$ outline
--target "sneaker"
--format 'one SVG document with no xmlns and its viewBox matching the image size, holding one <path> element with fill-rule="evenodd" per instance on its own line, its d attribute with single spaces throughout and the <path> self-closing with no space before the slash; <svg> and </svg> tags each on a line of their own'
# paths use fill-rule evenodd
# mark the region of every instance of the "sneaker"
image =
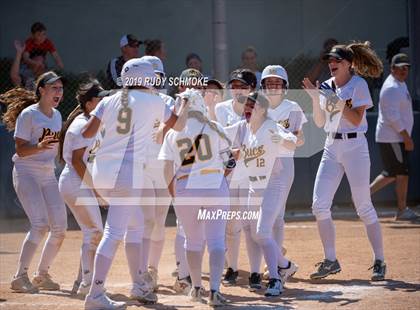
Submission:
<svg viewBox="0 0 420 310">
<path fill-rule="evenodd" d="M 33 278 L 32 283 L 35 286 L 39 289 L 44 290 L 49 290 L 53 291 L 58 290 L 60 289 L 60 285 L 52 280 L 50 275 L 47 273 L 48 274 L 38 275 L 37 275 Z"/>
<path fill-rule="evenodd" d="M 29 293 L 31 294 L 40 292 L 39 291 L 39 289 L 33 285 L 30 281 L 27 273 L 25 271 L 25 273 L 16 277 L 13 277 L 11 284 L 11 288 L 14 292 L 21 293 Z"/>
<path fill-rule="evenodd" d="M 202 296 L 203 296 L 203 288 L 199 287 L 192 287 L 189 292 L 188 295 L 190 301 L 195 302 L 206 303 Z"/>
<path fill-rule="evenodd" d="M 281 279 L 277 279 L 273 278 L 269 280 L 268 286 L 265 292 L 265 296 L 267 297 L 278 296 L 283 292 L 283 286 L 280 280 Z"/>
<path fill-rule="evenodd" d="M 84 297 L 89 293 L 91 285 L 91 283 L 86 283 L 82 281 L 79 286 L 77 290 L 77 295 Z"/>
<path fill-rule="evenodd" d="M 261 281 L 261 275 L 258 273 L 254 273 L 256 272 L 252 273 L 250 277 L 249 278 L 249 291 L 253 292 L 254 291 L 258 290 L 262 288 Z"/>
<path fill-rule="evenodd" d="M 75 280 L 72 287 L 71 294 L 73 295 L 77 294 L 77 292 L 81 283 L 81 281 L 77 280 Z"/>
<path fill-rule="evenodd" d="M 227 286 L 235 285 L 238 275 L 238 271 L 233 271 L 233 269 L 229 267 L 227 270 L 223 280 L 222 281 L 223 284 Z"/>
<path fill-rule="evenodd" d="M 312 279 L 319 279 L 327 277 L 328 275 L 335 274 L 341 271 L 341 268 L 338 262 L 338 260 L 333 261 L 327 260 L 329 259 L 324 259 L 324 261 L 320 262 L 315 265 L 316 267 L 319 266 L 317 271 L 316 272 L 311 274 L 310 277 Z"/>
<path fill-rule="evenodd" d="M 87 310 L 114 310 L 125 309 L 126 307 L 126 303 L 124 302 L 120 302 L 114 301 L 108 297 L 106 295 L 104 291 L 103 293 L 95 297 L 93 297 L 89 295 L 86 296 L 84 309 Z"/>
<path fill-rule="evenodd" d="M 278 267 L 278 273 L 282 282 L 283 286 L 287 280 L 295 274 L 298 270 L 298 266 L 292 262 L 290 260 L 289 263 L 287 267 L 285 268 Z"/>
<path fill-rule="evenodd" d="M 177 278 L 173 287 L 173 288 L 177 293 L 181 293 L 185 295 L 188 295 L 191 289 L 192 285 L 191 279 L 190 276 L 188 276 L 182 279 Z"/>
<path fill-rule="evenodd" d="M 147 283 L 145 282 L 141 282 L 143 283 L 133 283 L 129 298 L 132 300 L 136 300 L 142 303 L 147 304 L 155 304 L 157 301 L 157 295 L 153 292 L 153 288 Z"/>
<path fill-rule="evenodd" d="M 158 274 L 158 270 L 155 268 L 151 266 L 148 267 L 148 272 L 150 275 L 152 279 L 152 285 L 154 290 L 157 291 L 158 287 L 158 278 L 159 280 Z"/>
<path fill-rule="evenodd" d="M 381 281 L 385 279 L 386 269 L 386 265 L 383 261 L 379 260 L 375 260 L 374 265 L 368 269 L 373 269 L 373 274 L 371 278 L 372 281 Z"/>
<path fill-rule="evenodd" d="M 208 305 L 212 307 L 216 307 L 225 306 L 229 301 L 220 294 L 220 292 L 212 290 L 211 289 L 208 304 Z"/>
<path fill-rule="evenodd" d="M 397 221 L 408 221 L 415 220 L 419 219 L 419 217 L 414 211 L 407 207 L 403 210 L 398 212 L 395 219 Z"/>
</svg>

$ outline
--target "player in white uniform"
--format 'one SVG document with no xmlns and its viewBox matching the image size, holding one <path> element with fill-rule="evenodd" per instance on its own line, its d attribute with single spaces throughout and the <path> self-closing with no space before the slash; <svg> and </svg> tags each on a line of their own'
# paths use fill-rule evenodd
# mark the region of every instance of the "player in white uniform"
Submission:
<svg viewBox="0 0 420 310">
<path fill-rule="evenodd" d="M 143 263 L 142 270 L 147 270 L 151 276 L 153 287 L 157 290 L 158 270 L 158 266 L 163 250 L 165 234 L 165 222 L 171 200 L 164 177 L 163 168 L 163 162 L 157 159 L 162 144 L 156 141 L 159 128 L 163 126 L 160 119 L 156 119 L 154 125 L 154 130 L 149 142 L 147 150 L 147 157 L 145 165 L 143 190 L 142 199 L 145 203 L 142 207 L 144 216 L 145 229 L 143 239 Z M 157 56 L 144 56 L 139 59 L 145 60 L 151 63 L 157 77 L 161 79 L 165 77 L 165 74 L 162 61 Z M 158 94 L 169 108 L 173 107 L 175 103 L 173 98 L 159 91 Z M 158 90 L 162 88 L 160 80 L 156 80 L 154 88 Z"/>
<path fill-rule="evenodd" d="M 230 138 L 236 129 L 244 138 L 240 142 L 235 141 L 234 146 L 240 145 L 241 155 L 243 159 L 246 175 L 249 180 L 248 210 L 259 211 L 258 220 L 244 221 L 244 232 L 246 237 L 248 253 L 251 269 L 250 285 L 251 289 L 261 289 L 261 279 L 259 274 L 262 252 L 269 270 L 270 279 L 265 296 L 278 296 L 283 291 L 283 287 L 278 270 L 279 262 L 287 267 L 288 262 L 283 255 L 273 236 L 273 229 L 274 223 L 284 207 L 290 181 L 290 177 L 293 166 L 288 158 L 282 158 L 296 147 L 297 138 L 294 134 L 287 131 L 273 120 L 267 117 L 269 105 L 268 99 L 261 93 L 254 92 L 247 96 L 244 113 L 247 121 L 242 121 L 226 129 Z"/>
<path fill-rule="evenodd" d="M 231 91 L 232 99 L 219 103 L 215 106 L 216 121 L 224 127 L 233 125 L 244 119 L 243 113 L 244 105 L 242 98 L 244 98 L 255 89 L 257 82 L 255 75 L 252 71 L 245 69 L 237 69 L 231 73 L 228 85 Z M 228 220 L 226 231 L 226 241 L 227 253 L 226 251 L 227 269 L 223 281 L 223 285 L 234 285 L 238 276 L 238 264 L 240 240 L 242 226 L 242 222 L 235 218 Z M 248 189 L 248 180 L 244 172 L 245 167 L 242 160 L 238 160 L 237 164 L 229 179 L 229 187 L 231 198 L 231 202 L 230 211 L 236 211 L 242 210 L 247 203 Z"/>
<path fill-rule="evenodd" d="M 206 106 L 199 90 L 188 89 L 179 95 L 184 100 L 189 101 L 190 106 L 186 126 L 182 132 L 169 131 L 166 136 L 158 159 L 165 161 L 165 176 L 172 195 L 174 196 L 174 205 L 178 219 L 184 230 L 186 238 L 185 247 L 189 271 L 192 282 L 192 287 L 189 295 L 192 301 L 203 302 L 202 294 L 201 271 L 204 247 L 207 242 L 210 264 L 210 295 L 208 305 L 213 306 L 221 306 L 227 302 L 219 292 L 220 280 L 223 272 L 225 248 L 224 244 L 226 220 L 220 217 L 213 220 L 203 220 L 198 217 L 201 212 L 211 212 L 215 210 L 226 211 L 229 207 L 229 192 L 224 173 L 225 168 L 233 168 L 232 162 L 235 162 L 230 151 L 230 142 L 227 138 L 222 127 L 215 122 L 208 120 Z"/>
<path fill-rule="evenodd" d="M 332 78 L 321 84 L 320 97 L 316 88 L 306 77 L 303 81 L 303 86 L 311 97 L 313 102 L 313 115 L 315 123 L 318 127 L 323 127 L 327 133 L 327 137 L 322 158 L 315 181 L 312 210 L 317 220 L 319 233 L 323 244 L 325 259 L 320 263 L 317 271 L 311 275 L 311 279 L 318 279 L 342 271 L 335 254 L 335 229 L 331 215 L 331 206 L 334 195 L 345 172 L 350 185 L 353 201 L 359 216 L 365 224 L 367 234 L 375 256 L 372 280 L 384 280 L 386 269 L 384 261 L 382 235 L 378 217 L 371 200 L 369 187 L 370 177 L 370 160 L 368 146 L 365 134 L 367 130 L 366 109 L 372 107 L 372 101 L 366 81 L 359 75 L 377 77 L 382 73 L 382 63 L 367 42 L 333 46 L 327 57 Z"/>
<path fill-rule="evenodd" d="M 60 77 L 53 72 L 46 72 L 38 78 L 36 86 L 36 96 L 31 92 L 25 93 L 13 103 L 9 105 L 3 120 L 9 130 L 14 130 L 16 153 L 12 158 L 14 162 L 13 177 L 14 188 L 31 225 L 30 229 L 23 243 L 18 264 L 18 268 L 11 284 L 11 289 L 16 292 L 35 293 L 40 289 L 51 290 L 58 290 L 60 286 L 51 279 L 48 270 L 59 250 L 64 239 L 67 226 L 67 217 L 65 205 L 59 193 L 57 180 L 54 171 L 58 147 L 58 140 L 62 125 L 61 113 L 56 108 L 63 97 L 63 84 Z M 49 231 L 33 281 L 29 281 L 27 271 L 38 246 L 48 231 Z"/>
<path fill-rule="evenodd" d="M 263 92 L 268 98 L 270 105 L 268 112 L 268 116 L 282 126 L 286 131 L 291 132 L 298 137 L 297 146 L 304 145 L 304 137 L 302 129 L 303 125 L 307 120 L 299 104 L 295 102 L 285 98 L 289 85 L 287 72 L 281 65 L 269 65 L 262 71 L 261 86 Z M 283 156 L 284 165 L 291 165 L 290 175 L 286 177 L 289 181 L 284 188 L 284 192 L 280 196 L 284 205 L 274 225 L 273 231 L 274 237 L 278 245 L 282 249 L 283 255 L 287 251 L 283 248 L 284 232 L 284 216 L 287 198 L 289 194 L 294 178 L 294 151 L 292 149 Z M 278 263 L 283 285 L 288 277 L 296 273 L 298 266 L 290 261 L 284 260 Z M 269 273 L 267 269 L 263 277 L 268 279 Z"/>
<path fill-rule="evenodd" d="M 144 278 L 145 270 L 141 270 L 142 262 L 142 244 L 144 223 L 139 190 L 142 186 L 144 177 L 144 164 L 146 160 L 146 151 L 155 120 L 159 119 L 169 125 L 182 129 L 182 120 L 175 124 L 179 118 L 171 112 L 164 102 L 154 91 L 148 81 L 153 79 L 155 75 L 152 65 L 147 61 L 135 58 L 125 63 L 121 73 L 124 87 L 122 91 L 103 99 L 91 113 L 91 117 L 82 133 L 85 138 L 92 138 L 98 131 L 102 138 L 100 147 L 97 151 L 92 170 L 92 175 L 94 187 L 109 204 L 108 214 L 103 237 L 96 252 L 92 285 L 85 301 L 85 309 L 119 309 L 126 306 L 124 302 L 116 302 L 108 298 L 105 294 L 104 284 L 119 243 L 124 239 L 129 269 L 133 284 L 131 291 L 130 298 L 144 302 L 156 302 L 157 298 L 152 288 Z M 182 105 L 181 112 L 185 109 Z"/>
<path fill-rule="evenodd" d="M 78 90 L 77 99 L 79 103 L 69 116 L 61 133 L 60 140 L 60 159 L 65 161 L 66 164 L 60 176 L 59 183 L 59 190 L 67 205 L 70 209 L 80 227 L 83 234 L 83 240 L 81 248 L 81 281 L 78 286 L 76 293 L 83 296 L 87 294 L 91 285 L 94 259 L 96 249 L 101 239 L 103 231 L 103 227 L 101 215 L 96 198 L 100 198 L 99 194 L 93 189 L 92 179 L 87 166 L 93 162 L 95 149 L 96 150 L 100 142 L 96 142 L 94 138 L 86 139 L 82 137 L 81 132 L 89 118 L 89 114 L 103 97 L 110 93 L 104 90 L 97 81 L 93 81 L 81 85 Z M 81 203 L 77 198 L 91 198 L 93 203 Z"/>
</svg>

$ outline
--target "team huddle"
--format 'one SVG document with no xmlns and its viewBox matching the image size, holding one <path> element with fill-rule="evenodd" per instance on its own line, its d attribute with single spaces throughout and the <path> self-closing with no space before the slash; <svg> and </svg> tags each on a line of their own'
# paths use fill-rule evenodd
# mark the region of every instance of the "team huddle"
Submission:
<svg viewBox="0 0 420 310">
<path fill-rule="evenodd" d="M 240 238 L 243 230 L 249 262 L 249 290 L 261 290 L 266 279 L 265 296 L 280 296 L 287 282 L 298 270 L 298 265 L 287 258 L 283 244 L 285 225 L 284 218 L 287 199 L 294 180 L 294 151 L 305 143 L 303 128 L 308 120 L 299 104 L 286 98 L 289 87 L 288 74 L 281 65 L 268 65 L 263 71 L 259 81 L 252 71 L 245 69 L 234 70 L 226 84 L 231 99 L 215 103 L 214 98 L 219 96 L 224 87 L 218 80 L 210 79 L 205 87 L 181 85 L 174 99 L 164 93 L 155 79 L 166 79 L 162 63 L 157 56 L 145 56 L 127 61 L 121 71 L 122 89 L 107 92 L 96 80 L 80 85 L 76 99 L 79 103 L 62 126 L 61 114 L 56 109 L 63 97 L 63 78 L 50 71 L 38 77 L 35 93 L 21 89 L 15 92 L 14 99 L 3 119 L 8 128 L 14 131 L 16 146 L 13 174 L 14 187 L 31 225 L 21 249 L 17 270 L 11 284 L 12 291 L 35 294 L 40 290 L 58 290 L 61 286 L 53 280 L 48 271 L 60 249 L 67 227 L 66 204 L 81 228 L 83 239 L 81 247 L 79 276 L 74 283 L 73 292 L 85 297 L 85 309 L 123 309 L 127 304 L 113 300 L 106 295 L 105 283 L 119 244 L 123 240 L 132 284 L 129 298 L 145 303 L 157 303 L 158 272 L 165 241 L 165 222 L 170 204 L 174 207 L 177 220 L 174 264 L 175 292 L 187 295 L 193 303 L 205 303 L 213 307 L 226 305 L 230 302 L 221 294 L 220 285 L 237 285 Z M 365 77 L 376 77 L 382 73 L 382 63 L 367 43 L 334 46 L 326 56 L 332 78 L 315 85 L 306 77 L 301 83 L 312 101 L 312 117 L 317 127 L 323 127 L 327 134 L 322 158 L 315 181 L 312 210 L 316 218 L 325 256 L 311 275 L 311 279 L 320 279 L 342 271 L 335 252 L 335 229 L 331 214 L 332 200 L 344 174 L 348 177 L 355 207 L 366 228 L 368 238 L 374 254 L 372 280 L 383 280 L 386 274 L 381 228 L 370 197 L 370 158 L 365 134 L 367 130 L 366 110 L 373 106 Z M 203 211 L 257 212 L 257 218 L 217 217 L 208 220 L 199 219 Z M 202 280 L 202 261 L 206 245 L 209 255 L 209 298 L 205 301 Z M 38 246 L 48 233 L 34 278 L 30 282 L 27 271 Z M 202 78 L 202 73 L 188 68 L 180 76 L 186 78 Z M 58 181 L 54 172 L 57 155 L 65 164 Z M 108 209 L 105 227 L 102 222 L 100 207 Z M 261 270 L 263 258 L 266 266 Z"/>
</svg>

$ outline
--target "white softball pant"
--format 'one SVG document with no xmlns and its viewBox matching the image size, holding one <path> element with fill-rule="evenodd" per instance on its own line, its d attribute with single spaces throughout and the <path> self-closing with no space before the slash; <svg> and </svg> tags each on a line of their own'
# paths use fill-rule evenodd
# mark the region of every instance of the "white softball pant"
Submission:
<svg viewBox="0 0 420 310">
<path fill-rule="evenodd" d="M 144 184 L 142 190 L 142 208 L 144 216 L 144 238 L 154 241 L 162 241 L 165 237 L 165 223 L 171 200 L 171 199 L 164 176 L 163 167 L 163 161 L 157 160 L 151 160 L 146 163 L 144 174 Z"/>
<path fill-rule="evenodd" d="M 46 243 L 55 245 L 60 247 L 64 239 L 67 226 L 67 215 L 64 202 L 59 192 L 57 180 L 54 172 L 54 168 L 50 166 L 45 167 L 41 165 L 34 166 L 21 163 L 15 163 L 13 170 L 13 183 L 18 197 L 25 212 L 28 217 L 31 226 L 27 236 L 26 240 L 38 245 L 48 231 L 50 231 Z"/>
<path fill-rule="evenodd" d="M 220 217 L 210 220 L 198 220 L 199 209 L 211 212 L 217 209 L 224 211 L 229 210 L 229 191 L 225 178 L 218 189 L 187 189 L 188 179 L 176 181 L 176 197 L 174 201 L 175 212 L 179 222 L 181 224 L 186 236 L 185 249 L 189 251 L 203 251 L 206 241 L 209 251 L 217 249 L 221 249 L 225 250 L 225 240 L 226 219 Z M 212 206 L 206 205 L 205 201 L 210 201 L 213 197 L 222 201 L 218 206 Z M 182 204 L 182 198 L 192 198 L 196 201 L 192 204 Z"/>
<path fill-rule="evenodd" d="M 90 200 L 88 201 L 96 201 L 96 197 L 94 193 L 91 189 L 82 187 L 82 181 L 75 171 L 66 166 L 61 173 L 59 180 L 59 188 L 61 195 L 77 221 L 83 234 L 83 244 L 87 244 L 91 250 L 95 250 L 101 239 L 103 232 L 103 225 L 100 210 L 98 204 L 83 205 L 76 202 L 78 198 L 85 198 Z"/>
<path fill-rule="evenodd" d="M 334 196 L 344 174 L 345 173 L 349 182 L 353 201 L 355 205 L 358 215 L 366 225 L 372 224 L 378 221 L 378 217 L 371 200 L 369 184 L 370 182 L 370 161 L 368 145 L 365 135 L 359 133 L 357 138 L 349 139 L 337 139 L 327 138 L 319 168 L 316 176 L 313 199 L 312 211 L 318 221 L 331 218 L 331 207 Z"/>
</svg>

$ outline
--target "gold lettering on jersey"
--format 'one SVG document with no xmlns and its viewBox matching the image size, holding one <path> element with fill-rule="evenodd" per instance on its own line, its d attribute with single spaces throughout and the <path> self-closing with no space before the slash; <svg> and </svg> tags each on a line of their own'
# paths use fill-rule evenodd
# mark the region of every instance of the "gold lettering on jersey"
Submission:
<svg viewBox="0 0 420 310">
<path fill-rule="evenodd" d="M 350 99 L 352 98 L 348 99 L 345 101 L 345 105 L 349 108 L 351 109 L 352 107 L 352 99 Z"/>
<path fill-rule="evenodd" d="M 55 139 L 59 139 L 60 135 L 60 131 L 56 132 L 53 132 L 51 129 L 47 128 L 43 128 L 43 132 L 40 138 L 39 139 L 39 143 L 47 137 L 51 137 Z"/>
<path fill-rule="evenodd" d="M 265 154 L 264 145 L 261 145 L 257 147 L 250 148 L 246 148 L 246 146 L 244 145 L 242 145 L 242 150 L 244 154 L 244 163 L 246 167 L 248 167 L 248 163 L 253 160 L 258 158 L 264 155 Z"/>
<path fill-rule="evenodd" d="M 288 129 L 290 126 L 289 119 L 284 119 L 286 120 L 279 120 L 278 123 L 286 129 Z"/>
<path fill-rule="evenodd" d="M 88 153 L 87 162 L 92 163 L 94 160 L 96 156 L 96 152 L 97 152 L 100 146 L 100 140 L 96 140 L 94 145 Z"/>
</svg>

